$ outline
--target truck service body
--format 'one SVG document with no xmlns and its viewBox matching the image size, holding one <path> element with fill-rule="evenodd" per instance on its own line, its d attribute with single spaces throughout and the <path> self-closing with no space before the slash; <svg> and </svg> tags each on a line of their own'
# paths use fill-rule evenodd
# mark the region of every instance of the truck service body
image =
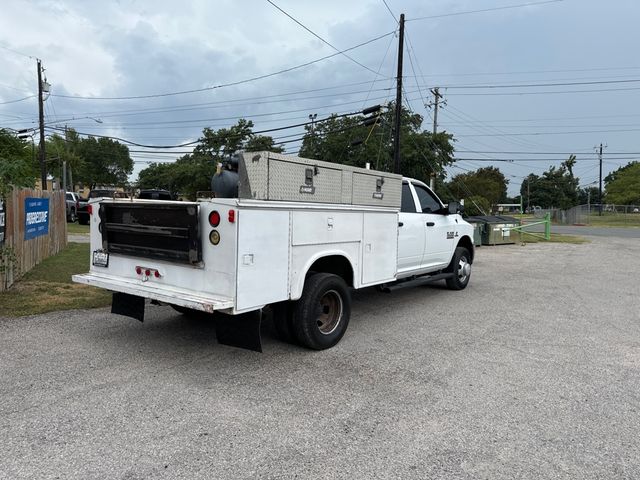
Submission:
<svg viewBox="0 0 640 480">
<path fill-rule="evenodd" d="M 170 304 L 183 313 L 196 311 L 228 314 L 216 316 L 218 339 L 224 343 L 260 350 L 260 311 L 271 305 L 276 328 L 284 339 L 315 349 L 329 348 L 339 341 L 346 329 L 350 314 L 349 287 L 357 289 L 375 285 L 385 289 L 443 279 L 451 289 L 463 289 L 468 284 L 473 256 L 473 229 L 451 205 L 448 210 L 425 184 L 396 175 L 263 152 L 246 154 L 239 160 L 240 198 L 203 198 L 195 202 L 144 200 L 96 199 L 90 201 L 91 264 L 89 273 L 73 276 L 74 281 L 115 291 L 112 312 L 144 319 L 144 299 Z M 291 178 L 273 180 L 268 176 L 292 171 Z"/>
</svg>

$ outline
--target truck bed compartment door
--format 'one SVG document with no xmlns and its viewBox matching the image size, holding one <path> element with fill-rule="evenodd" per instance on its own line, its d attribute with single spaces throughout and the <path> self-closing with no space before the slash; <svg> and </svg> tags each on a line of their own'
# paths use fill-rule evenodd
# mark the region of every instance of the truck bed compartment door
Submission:
<svg viewBox="0 0 640 480">
<path fill-rule="evenodd" d="M 254 210 L 244 209 L 238 212 L 237 295 L 236 310 L 245 311 L 260 307 L 266 304 L 284 300 L 288 297 L 288 272 L 290 239 L 289 234 L 289 212 L 274 210 Z"/>
<path fill-rule="evenodd" d="M 397 265 L 398 243 L 397 227 L 398 217 L 397 213 L 365 213 L 363 224 L 362 267 L 362 276 L 361 280 L 364 285 L 375 283 L 379 283 L 393 279 L 395 274 Z"/>
</svg>

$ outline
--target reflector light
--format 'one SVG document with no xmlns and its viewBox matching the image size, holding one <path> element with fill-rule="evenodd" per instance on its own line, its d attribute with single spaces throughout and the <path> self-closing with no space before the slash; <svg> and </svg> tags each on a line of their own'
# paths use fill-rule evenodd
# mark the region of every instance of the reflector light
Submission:
<svg viewBox="0 0 640 480">
<path fill-rule="evenodd" d="M 235 210 L 231 209 L 233 210 L 229 210 L 228 215 L 228 220 L 230 223 L 234 223 L 235 221 Z"/>
<path fill-rule="evenodd" d="M 161 278 L 162 276 L 160 272 L 154 268 L 148 268 L 140 266 L 135 266 L 135 270 L 138 275 L 143 275 L 143 281 L 145 281 L 152 275 L 156 278 Z"/>
<path fill-rule="evenodd" d="M 88 214 L 91 215 L 92 215 L 92 205 L 89 204 L 87 207 Z"/>
<path fill-rule="evenodd" d="M 218 244 L 220 241 L 220 235 L 218 231 L 214 230 L 213 229 L 210 233 L 209 238 L 210 242 L 214 245 L 218 245 Z"/>
<path fill-rule="evenodd" d="M 209 215 L 209 222 L 212 227 L 216 227 L 219 225 L 221 218 L 219 212 L 214 210 Z"/>
</svg>

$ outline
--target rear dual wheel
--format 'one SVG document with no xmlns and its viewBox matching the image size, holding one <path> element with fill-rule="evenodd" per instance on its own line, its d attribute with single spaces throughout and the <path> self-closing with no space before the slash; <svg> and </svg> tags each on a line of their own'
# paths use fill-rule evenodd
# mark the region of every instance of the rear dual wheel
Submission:
<svg viewBox="0 0 640 480">
<path fill-rule="evenodd" d="M 284 302 L 274 305 L 274 325 L 277 333 L 283 340 L 292 343 L 297 343 L 305 347 L 316 350 L 329 349 L 338 343 L 346 331 L 350 319 L 351 301 L 348 287 L 342 278 L 336 275 L 324 273 L 317 273 L 308 277 L 305 283 L 301 298 L 295 302 Z"/>
</svg>

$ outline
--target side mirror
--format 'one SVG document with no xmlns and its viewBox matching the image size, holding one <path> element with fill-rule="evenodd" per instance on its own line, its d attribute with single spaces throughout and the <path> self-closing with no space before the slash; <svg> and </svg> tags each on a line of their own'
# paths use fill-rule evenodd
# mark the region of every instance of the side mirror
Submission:
<svg viewBox="0 0 640 480">
<path fill-rule="evenodd" d="M 456 201 L 453 201 L 448 203 L 447 212 L 449 214 L 461 214 L 464 212 L 464 208 L 460 203 Z"/>
</svg>

